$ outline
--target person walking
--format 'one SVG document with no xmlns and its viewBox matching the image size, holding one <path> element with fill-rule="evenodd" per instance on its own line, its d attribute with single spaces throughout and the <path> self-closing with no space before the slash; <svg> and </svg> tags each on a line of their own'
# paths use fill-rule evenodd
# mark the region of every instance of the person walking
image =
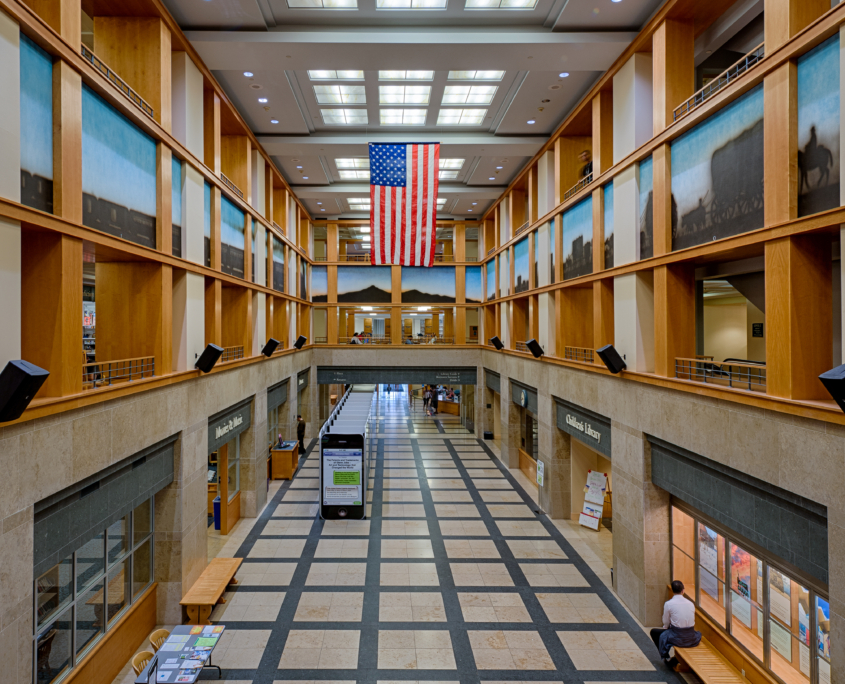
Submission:
<svg viewBox="0 0 845 684">
<path fill-rule="evenodd" d="M 437 390 L 434 390 L 431 394 L 430 402 L 431 412 L 432 417 L 437 413 L 438 409 L 438 397 Z"/>
<path fill-rule="evenodd" d="M 300 454 L 305 455 L 304 435 L 305 435 L 306 424 L 301 415 L 297 415 L 297 437 L 299 442 L 299 446 Z"/>
<path fill-rule="evenodd" d="M 673 580 L 670 585 L 674 596 L 664 604 L 663 621 L 663 628 L 653 628 L 650 632 L 650 636 L 658 649 L 660 656 L 672 670 L 679 664 L 674 655 L 670 658 L 670 648 L 674 646 L 689 648 L 697 646 L 700 642 L 702 636 L 700 632 L 695 630 L 695 607 L 693 602 L 683 596 L 684 586 L 680 580 Z"/>
<path fill-rule="evenodd" d="M 427 413 L 430 400 L 431 396 L 431 393 L 427 385 L 424 389 L 423 396 L 424 408 L 424 412 Z"/>
</svg>

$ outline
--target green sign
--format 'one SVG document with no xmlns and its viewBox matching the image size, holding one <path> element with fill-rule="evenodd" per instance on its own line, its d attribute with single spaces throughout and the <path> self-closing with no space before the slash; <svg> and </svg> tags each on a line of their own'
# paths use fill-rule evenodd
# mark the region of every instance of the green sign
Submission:
<svg viewBox="0 0 845 684">
<path fill-rule="evenodd" d="M 333 471 L 333 485 L 360 485 L 360 471 Z"/>
</svg>

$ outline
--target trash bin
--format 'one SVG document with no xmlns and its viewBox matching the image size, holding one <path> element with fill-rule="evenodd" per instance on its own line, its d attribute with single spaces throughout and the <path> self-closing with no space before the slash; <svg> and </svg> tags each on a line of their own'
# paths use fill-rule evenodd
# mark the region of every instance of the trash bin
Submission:
<svg viewBox="0 0 845 684">
<path fill-rule="evenodd" d="M 214 529 L 218 531 L 221 529 L 221 499 L 219 495 L 213 500 L 213 509 L 214 525 Z"/>
<path fill-rule="evenodd" d="M 494 436 L 492 431 L 484 431 L 483 436 L 484 440 L 493 440 Z"/>
</svg>

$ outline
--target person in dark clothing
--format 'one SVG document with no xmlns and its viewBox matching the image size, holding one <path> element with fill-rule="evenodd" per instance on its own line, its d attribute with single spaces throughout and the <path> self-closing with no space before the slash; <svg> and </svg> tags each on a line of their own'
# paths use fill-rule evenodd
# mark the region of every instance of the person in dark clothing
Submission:
<svg viewBox="0 0 845 684">
<path fill-rule="evenodd" d="M 674 646 L 689 648 L 697 646 L 701 640 L 701 632 L 694 630 L 695 616 L 695 606 L 691 601 L 683 596 L 684 586 L 678 579 L 671 582 L 673 597 L 664 604 L 663 623 L 663 629 L 655 628 L 650 630 L 650 636 L 658 649 L 660 656 L 672 670 L 678 665 L 678 661 L 673 655 L 670 659 L 670 648 Z"/>
<path fill-rule="evenodd" d="M 304 454 L 305 452 L 304 437 L 306 424 L 301 415 L 297 415 L 297 436 L 299 443 L 300 454 Z"/>
<path fill-rule="evenodd" d="M 580 178 L 585 178 L 591 175 L 593 170 L 593 165 L 591 157 L 591 154 L 589 150 L 583 150 L 579 156 L 579 160 L 583 165 L 580 172 Z"/>
<path fill-rule="evenodd" d="M 431 414 L 432 416 L 436 414 L 438 410 L 438 394 L 436 388 L 431 394 L 430 404 L 431 408 Z"/>
</svg>

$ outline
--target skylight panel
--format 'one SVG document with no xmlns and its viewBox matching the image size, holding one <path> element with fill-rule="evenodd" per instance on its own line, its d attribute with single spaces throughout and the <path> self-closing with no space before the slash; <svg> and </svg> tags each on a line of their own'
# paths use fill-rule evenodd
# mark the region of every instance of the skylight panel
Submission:
<svg viewBox="0 0 845 684">
<path fill-rule="evenodd" d="M 288 7 L 294 9 L 357 9 L 357 0 L 288 0 Z"/>
<path fill-rule="evenodd" d="M 447 202 L 447 198 L 442 198 L 438 197 L 437 200 L 437 208 L 442 208 L 445 204 Z"/>
<path fill-rule="evenodd" d="M 351 211 L 369 211 L 371 206 L 370 198 L 347 198 L 347 202 L 349 206 Z"/>
<path fill-rule="evenodd" d="M 364 70 L 308 70 L 310 80 L 364 80 Z"/>
<path fill-rule="evenodd" d="M 454 170 L 439 170 L 439 180 L 454 180 L 458 178 L 459 171 Z"/>
<path fill-rule="evenodd" d="M 343 169 L 339 170 L 340 180 L 370 180 L 370 171 L 367 169 Z"/>
<path fill-rule="evenodd" d="M 368 125 L 367 109 L 321 109 L 321 113 L 325 124 L 330 125 Z"/>
<path fill-rule="evenodd" d="M 448 73 L 448 80 L 492 80 L 499 81 L 503 78 L 505 71 L 462 71 L 450 70 Z"/>
<path fill-rule="evenodd" d="M 499 86 L 481 85 L 448 85 L 445 86 L 442 104 L 446 105 L 455 104 L 481 104 L 490 105 Z"/>
<path fill-rule="evenodd" d="M 428 81 L 433 80 L 434 71 L 427 71 L 389 70 L 379 70 L 379 80 L 421 80 Z"/>
<path fill-rule="evenodd" d="M 431 86 L 379 86 L 379 104 L 429 104 L 430 96 Z"/>
<path fill-rule="evenodd" d="M 529 10 L 534 8 L 537 4 L 537 0 L 466 0 L 465 9 L 506 9 Z"/>
<path fill-rule="evenodd" d="M 335 161 L 338 169 L 369 169 L 369 157 L 356 157 L 352 158 L 336 158 Z"/>
<path fill-rule="evenodd" d="M 315 85 L 313 87 L 318 104 L 366 104 L 365 86 L 361 85 Z"/>
<path fill-rule="evenodd" d="M 380 109 L 380 125 L 412 126 L 425 124 L 427 109 Z"/>
<path fill-rule="evenodd" d="M 411 10 L 440 9 L 445 9 L 447 5 L 447 0 L 377 0 L 377 9 Z"/>
<path fill-rule="evenodd" d="M 440 109 L 437 124 L 439 126 L 466 125 L 482 125 L 487 109 L 457 109 L 451 108 L 449 109 Z"/>
<path fill-rule="evenodd" d="M 460 170 L 466 160 L 462 158 L 442 158 L 442 156 L 439 160 L 439 167 L 441 170 L 446 169 L 455 169 Z"/>
</svg>

